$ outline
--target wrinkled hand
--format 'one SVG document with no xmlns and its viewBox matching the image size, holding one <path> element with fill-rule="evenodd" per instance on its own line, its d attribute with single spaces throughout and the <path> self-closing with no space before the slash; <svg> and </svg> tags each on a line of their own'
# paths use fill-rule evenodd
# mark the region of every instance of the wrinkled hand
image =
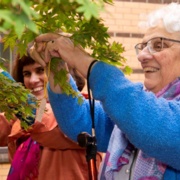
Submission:
<svg viewBox="0 0 180 180">
<path fill-rule="evenodd" d="M 30 49 L 30 54 L 33 59 L 38 62 L 43 66 L 47 66 L 45 65 L 50 61 L 52 57 L 58 57 L 65 61 L 70 67 L 77 69 L 85 78 L 87 75 L 87 71 L 90 63 L 92 62 L 93 58 L 79 46 L 75 46 L 71 40 L 67 37 L 65 37 L 61 35 L 53 33 L 46 33 L 48 34 L 43 34 L 37 37 L 36 37 L 34 46 Z M 48 43 L 43 43 L 46 42 Z"/>
<path fill-rule="evenodd" d="M 59 35 L 52 33 L 46 33 L 48 34 L 43 34 L 39 36 L 35 39 L 36 43 L 38 44 L 44 41 L 48 42 L 46 45 L 45 49 L 42 49 L 45 47 L 39 45 L 38 49 L 37 47 L 37 52 L 39 53 L 43 51 L 45 52 L 44 55 L 44 62 L 47 63 L 51 60 L 52 57 L 58 57 L 62 59 L 66 62 L 72 67 L 74 67 L 76 62 L 79 58 L 85 54 L 87 55 L 87 53 L 81 49 L 80 50 L 79 46 L 75 46 L 68 36 L 67 37 Z"/>
<path fill-rule="evenodd" d="M 55 33 L 46 33 L 48 34 L 39 35 L 34 41 L 33 47 L 32 45 L 28 50 L 28 52 L 33 59 L 44 67 L 46 66 L 46 64 L 50 61 L 46 61 L 44 58 L 44 55 L 47 43 L 50 41 L 50 42 L 55 39 L 56 39 L 61 36 L 60 35 Z M 54 56 L 57 57 L 59 56 Z"/>
</svg>

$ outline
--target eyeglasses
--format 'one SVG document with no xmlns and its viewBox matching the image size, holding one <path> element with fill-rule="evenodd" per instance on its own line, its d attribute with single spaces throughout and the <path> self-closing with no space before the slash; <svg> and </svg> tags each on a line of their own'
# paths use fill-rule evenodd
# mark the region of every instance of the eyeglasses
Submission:
<svg viewBox="0 0 180 180">
<path fill-rule="evenodd" d="M 172 39 L 170 39 L 162 37 L 156 37 L 151 39 L 145 43 L 140 43 L 136 45 L 135 46 L 136 54 L 138 55 L 143 49 L 147 47 L 149 51 L 151 54 L 162 51 L 163 49 L 167 48 L 171 47 L 170 46 L 167 41 L 176 42 L 176 43 L 180 43 L 180 41 Z"/>
</svg>

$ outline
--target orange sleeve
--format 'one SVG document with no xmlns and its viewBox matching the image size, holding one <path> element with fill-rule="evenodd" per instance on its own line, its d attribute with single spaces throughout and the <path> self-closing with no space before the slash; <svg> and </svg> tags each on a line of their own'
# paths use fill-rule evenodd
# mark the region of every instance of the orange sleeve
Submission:
<svg viewBox="0 0 180 180">
<path fill-rule="evenodd" d="M 5 118 L 4 114 L 1 113 L 0 116 L 0 146 L 7 146 L 8 139 L 8 135 L 10 134 L 12 126 L 12 123 L 8 122 L 9 121 Z"/>
</svg>

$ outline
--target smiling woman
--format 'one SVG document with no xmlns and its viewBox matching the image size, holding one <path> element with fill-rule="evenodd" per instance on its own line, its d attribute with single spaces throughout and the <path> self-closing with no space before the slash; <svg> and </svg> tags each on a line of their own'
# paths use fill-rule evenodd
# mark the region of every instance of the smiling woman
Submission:
<svg viewBox="0 0 180 180">
<path fill-rule="evenodd" d="M 173 32 L 172 33 L 173 29 L 170 24 L 167 28 L 164 24 L 164 26 L 160 23 L 155 26 L 150 26 L 145 34 L 143 38 L 142 43 L 136 45 L 135 48 L 136 48 L 136 52 L 138 52 L 137 57 L 141 65 L 144 72 L 145 77 L 144 82 L 145 87 L 150 91 L 156 93 L 180 76 L 180 70 L 179 72 L 180 64 L 179 56 L 180 52 L 180 37 L 179 33 L 175 27 Z M 152 19 L 156 17 L 151 16 Z M 166 20 L 165 16 L 164 18 L 164 22 Z"/>
<path fill-rule="evenodd" d="M 14 67 L 13 74 L 14 79 L 18 82 L 22 82 L 25 87 L 31 91 L 31 93 L 35 95 L 37 99 L 41 100 L 45 95 L 44 87 L 46 86 L 47 81 L 47 77 L 43 67 L 39 64 L 35 62 L 30 57 L 24 56 L 20 59 L 22 60 L 17 60 Z"/>
<path fill-rule="evenodd" d="M 88 166 L 86 160 L 86 149 L 81 147 L 75 142 L 68 138 L 60 129 L 55 118 L 47 97 L 45 111 L 42 116 L 42 120 L 40 123 L 36 120 L 30 128 L 26 130 L 22 129 L 20 125 L 20 120 L 16 119 L 12 124 L 12 127 L 7 121 L 1 113 L 0 116 L 0 123 L 5 130 L 5 125 L 7 125 L 6 132 L 0 133 L 0 140 L 5 140 L 0 142 L 5 142 L 0 144 L 0 146 L 8 145 L 8 150 L 9 156 L 11 163 L 11 167 L 7 178 L 8 180 L 23 179 L 41 179 L 45 180 L 54 179 L 58 180 L 73 179 L 84 180 L 88 179 Z M 31 93 L 35 95 L 39 100 L 44 99 L 45 95 L 45 91 L 47 80 L 43 67 L 28 56 L 20 57 L 18 56 L 15 62 L 13 72 L 13 76 L 15 80 L 22 83 L 26 88 L 31 90 Z M 101 160 L 101 156 L 98 152 L 97 157 L 97 167 L 98 169 Z M 83 77 L 76 74 L 76 82 Z M 82 81 L 81 82 L 81 89 L 82 87 Z"/>
</svg>

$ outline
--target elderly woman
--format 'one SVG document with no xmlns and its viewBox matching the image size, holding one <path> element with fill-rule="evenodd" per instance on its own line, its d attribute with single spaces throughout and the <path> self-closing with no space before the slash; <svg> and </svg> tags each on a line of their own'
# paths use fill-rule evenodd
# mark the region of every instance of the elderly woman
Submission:
<svg viewBox="0 0 180 180">
<path fill-rule="evenodd" d="M 143 38 L 142 43 L 136 45 L 137 56 L 144 71 L 145 78 L 144 85 L 147 90 L 144 92 L 142 84 L 134 84 L 127 79 L 119 69 L 102 62 L 95 62 L 94 59 L 73 44 L 68 38 L 62 37 L 52 33 L 39 36 L 35 39 L 39 46 L 37 49 L 33 47 L 30 52 L 32 57 L 34 57 L 44 66 L 50 61 L 50 57 L 55 56 L 60 57 L 72 67 L 76 67 L 80 73 L 89 80 L 94 99 L 98 100 L 95 104 L 95 125 L 98 151 L 107 152 L 104 162 L 101 169 L 100 179 L 145 180 L 180 180 L 180 105 L 179 101 L 180 97 L 180 25 L 179 21 L 180 17 L 180 4 L 172 3 L 151 14 L 146 24 L 147 30 Z M 78 134 L 83 131 L 91 132 L 91 121 L 88 102 L 85 99 L 82 106 L 77 105 L 77 100 L 62 93 L 60 87 L 54 87 L 52 78 L 50 78 L 50 85 L 48 89 L 49 93 L 50 102 L 58 122 L 64 132 L 70 137 L 75 140 Z M 43 59 L 37 54 L 43 50 L 42 41 L 50 41 L 47 45 L 45 51 L 45 58 Z M 77 90 L 71 78 L 70 80 L 71 85 Z"/>
</svg>

